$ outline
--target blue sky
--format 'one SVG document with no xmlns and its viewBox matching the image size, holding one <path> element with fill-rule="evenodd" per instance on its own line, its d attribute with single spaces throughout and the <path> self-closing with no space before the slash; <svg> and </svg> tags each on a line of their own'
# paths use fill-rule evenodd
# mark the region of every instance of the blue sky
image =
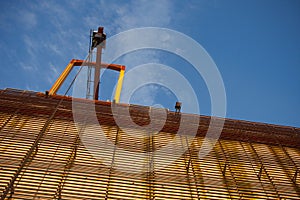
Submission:
<svg viewBox="0 0 300 200">
<path fill-rule="evenodd" d="M 83 59 L 87 56 L 89 41 L 89 30 L 103 25 L 108 37 L 132 28 L 153 26 L 172 29 L 184 33 L 202 45 L 214 60 L 223 78 L 227 97 L 227 117 L 230 118 L 300 127 L 300 2 L 296 0 L 236 0 L 164 1 L 68 1 L 13 1 L 0 1 L 0 52 L 2 64 L 0 68 L 0 88 L 15 88 L 27 90 L 42 91 L 49 90 L 56 79 L 72 58 Z M 170 66 L 182 73 L 190 82 L 194 89 L 200 102 L 200 108 L 201 114 L 210 115 L 210 101 L 208 91 L 201 77 L 193 75 L 194 71 L 185 61 L 169 53 L 151 50 L 137 51 L 116 60 L 117 63 L 126 65 L 128 70 L 137 65 L 154 62 Z M 131 103 L 150 105 L 160 104 L 172 110 L 176 97 L 166 88 L 154 85 L 137 90 L 132 97 Z M 108 73 L 103 80 L 102 99 L 109 99 L 110 81 L 116 81 L 116 74 Z"/>
</svg>

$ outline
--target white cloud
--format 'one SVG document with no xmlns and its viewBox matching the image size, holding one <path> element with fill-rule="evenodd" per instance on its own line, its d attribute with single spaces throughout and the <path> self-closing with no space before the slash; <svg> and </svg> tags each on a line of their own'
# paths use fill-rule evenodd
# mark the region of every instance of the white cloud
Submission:
<svg viewBox="0 0 300 200">
<path fill-rule="evenodd" d="M 0 20 L 0 29 L 7 31 L 9 31 L 13 29 L 16 30 L 24 29 L 28 31 L 36 26 L 38 22 L 36 14 L 30 9 L 24 8 L 26 7 L 26 3 L 24 3 L 25 5 L 21 7 L 16 6 L 12 6 L 14 2 L 10 2 L 5 5 L 6 6 L 1 5 Z"/>
<path fill-rule="evenodd" d="M 82 58 L 82 52 L 87 52 L 87 46 L 83 49 L 84 45 L 81 41 L 85 39 L 88 41 L 88 32 L 86 38 L 82 35 L 84 35 L 82 26 L 77 26 L 73 27 L 72 21 L 74 21 L 74 17 L 76 14 L 71 8 L 66 10 L 66 7 L 59 3 L 54 1 L 42 1 L 44 0 L 33 3 L 26 3 L 21 10 L 18 18 L 14 18 L 17 24 L 26 24 L 24 31 L 20 31 L 18 37 L 23 41 L 23 46 L 18 47 L 21 54 L 19 58 L 18 66 L 23 70 L 31 73 L 31 75 L 36 77 L 36 79 L 32 80 L 33 84 L 46 84 L 45 88 L 49 88 L 54 82 L 66 64 L 70 59 L 75 58 L 79 59 Z M 29 31 L 28 28 L 32 28 Z M 23 30 L 22 27 L 19 29 Z"/>
<path fill-rule="evenodd" d="M 97 29 L 98 26 L 104 26 L 108 37 L 119 32 L 133 28 L 150 26 L 167 27 L 171 22 L 173 15 L 171 1 L 164 0 L 158 1 L 140 1 L 118 2 L 109 2 L 103 1 L 91 3 L 93 6 L 88 6 L 86 2 L 62 2 L 41 0 L 34 3 L 25 3 L 20 10 L 14 13 L 14 22 L 19 25 L 24 24 L 24 32 L 20 32 L 19 38 L 24 45 L 20 49 L 22 56 L 18 59 L 17 64 L 22 70 L 30 72 L 32 76 L 36 76 L 36 80 L 31 80 L 33 84 L 47 84 L 47 88 L 52 85 L 69 60 L 73 58 L 82 59 L 88 53 L 89 29 Z M 129 68 L 138 65 L 150 62 L 160 63 L 160 54 L 151 50 L 143 53 L 131 54 L 123 57 L 120 61 Z M 144 98 L 151 98 L 151 91 L 143 93 Z"/>
<path fill-rule="evenodd" d="M 21 66 L 21 68 L 25 71 L 32 71 L 30 72 L 35 71 L 37 70 L 36 66 L 28 64 L 26 64 L 22 62 L 21 63 L 20 61 L 19 66 Z"/>
<path fill-rule="evenodd" d="M 23 39 L 25 46 L 25 48 L 27 52 L 30 56 L 30 57 L 34 57 L 36 56 L 36 52 L 35 51 L 38 47 L 36 43 L 33 39 L 33 38 L 27 35 L 24 35 L 23 38 L 25 39 Z"/>
<path fill-rule="evenodd" d="M 108 20 L 108 23 L 113 22 L 113 28 L 115 28 L 115 31 L 118 32 L 126 30 L 133 28 L 141 27 L 154 26 L 163 27 L 169 25 L 172 17 L 172 5 L 171 1 L 166 0 L 154 1 L 149 1 L 144 0 L 140 1 L 131 1 L 126 4 L 120 5 L 116 3 L 107 5 L 107 2 L 103 1 L 100 2 L 100 7 L 102 8 L 103 16 L 107 19 L 112 19 L 114 21 Z M 106 25 L 110 26 L 110 24 Z"/>
<path fill-rule="evenodd" d="M 15 17 L 18 17 L 21 23 L 26 29 L 30 29 L 34 28 L 37 24 L 38 23 L 37 20 L 36 14 L 28 10 L 20 10 L 18 15 Z"/>
<path fill-rule="evenodd" d="M 102 12 L 106 22 L 107 19 L 107 27 L 109 27 L 109 32 L 118 33 L 133 28 L 154 26 L 157 27 L 166 27 L 169 25 L 172 18 L 172 6 L 171 1 L 164 0 L 160 1 L 147 1 L 131 1 L 127 3 L 122 5 L 116 4 L 107 4 L 103 1 L 100 2 L 100 6 L 104 8 Z M 116 62 L 127 66 L 127 71 L 136 66 L 147 63 L 161 63 L 160 54 L 156 51 L 146 50 L 128 54 L 124 56 Z M 134 103 L 145 105 L 152 105 L 157 92 L 158 92 L 158 88 L 153 86 L 147 86 L 138 93 L 140 97 L 135 96 Z M 132 88 L 132 85 L 136 85 L 135 80 L 128 80 L 125 75 L 124 85 L 123 89 L 123 93 L 127 91 L 125 87 Z M 153 81 L 157 80 L 157 74 L 153 73 L 151 69 L 148 69 L 146 74 L 148 79 L 150 76 Z M 123 42 L 117 43 L 118 47 L 114 47 L 114 49 L 122 49 L 125 41 L 126 44 L 126 38 L 124 38 Z M 147 39 L 141 35 L 136 35 L 136 42 Z M 137 78 L 140 75 L 136 74 Z"/>
<path fill-rule="evenodd" d="M 146 105 L 152 106 L 155 102 L 155 95 L 156 97 L 158 87 L 154 85 L 147 85 L 143 87 L 136 91 L 135 92 L 131 98 L 131 103 L 137 104 Z"/>
<path fill-rule="evenodd" d="M 49 71 L 48 75 L 47 80 L 50 85 L 54 84 L 55 81 L 58 77 L 60 73 L 58 67 L 57 67 L 52 63 L 50 63 L 52 62 L 48 63 L 49 69 Z"/>
<path fill-rule="evenodd" d="M 45 44 L 45 47 L 48 48 L 55 53 L 59 55 L 61 55 L 62 54 L 61 47 L 58 46 L 58 44 L 53 43 L 52 43 Z"/>
<path fill-rule="evenodd" d="M 155 1 L 131 1 L 128 3 L 120 5 L 120 3 L 108 3 L 104 1 L 100 1 L 99 7 L 102 9 L 97 11 L 100 12 L 103 20 L 103 26 L 109 28 L 105 31 L 108 33 L 118 33 L 129 29 L 141 27 L 168 27 L 173 17 L 173 6 L 171 2 L 167 0 Z M 136 52 L 124 55 L 121 59 L 117 60 L 118 64 L 126 65 L 126 69 L 127 71 L 139 65 L 147 63 L 161 63 L 159 52 L 152 50 L 143 51 L 139 50 Z M 135 102 L 144 105 L 152 105 L 154 103 L 154 95 L 153 95 L 158 88 L 153 86 L 145 87 L 138 93 L 139 97 L 135 96 Z M 132 41 L 123 38 L 121 42 L 113 43 L 118 45 L 112 49 L 117 49 L 122 51 L 124 45 L 131 45 L 124 43 Z M 148 69 L 146 74 L 155 82 L 158 78 L 157 73 L 152 73 L 152 69 Z M 124 80 L 125 82 L 122 93 L 127 93 L 126 87 L 132 88 L 130 84 L 135 84 L 134 81 L 128 81 Z M 97 22 L 97 17 L 89 16 L 84 19 L 91 24 L 94 24 L 90 21 Z M 144 35 L 137 35 L 135 38 L 137 42 L 146 39 Z M 136 74 L 137 78 L 140 74 Z"/>
</svg>

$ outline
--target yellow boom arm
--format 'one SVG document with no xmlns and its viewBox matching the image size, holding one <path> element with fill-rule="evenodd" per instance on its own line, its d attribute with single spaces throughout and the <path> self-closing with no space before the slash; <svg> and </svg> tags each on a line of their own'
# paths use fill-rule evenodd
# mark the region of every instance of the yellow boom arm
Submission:
<svg viewBox="0 0 300 200">
<path fill-rule="evenodd" d="M 74 66 L 82 66 L 80 67 L 87 66 L 96 66 L 96 63 L 94 62 L 86 62 L 82 60 L 72 59 L 65 69 L 56 81 L 49 91 L 49 95 L 56 95 L 57 92 L 67 77 L 70 73 Z M 117 71 L 120 71 L 116 90 L 114 100 L 117 103 L 119 103 L 122 87 L 125 71 L 125 66 L 121 65 L 113 64 L 103 64 L 102 62 L 101 67 L 101 68 L 105 68 Z"/>
</svg>

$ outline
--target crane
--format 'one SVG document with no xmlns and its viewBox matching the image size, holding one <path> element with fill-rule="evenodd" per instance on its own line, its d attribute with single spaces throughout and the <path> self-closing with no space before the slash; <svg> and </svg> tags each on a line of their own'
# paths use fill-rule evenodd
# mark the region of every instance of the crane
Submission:
<svg viewBox="0 0 300 200">
<path fill-rule="evenodd" d="M 105 48 L 106 39 L 106 35 L 104 32 L 104 27 L 99 27 L 97 31 L 93 31 L 91 35 L 91 43 L 89 51 L 90 55 L 91 54 L 94 49 L 96 49 L 96 62 L 92 62 L 92 57 L 90 56 L 88 58 L 86 61 L 82 60 L 74 59 L 71 60 L 64 70 L 60 75 L 53 85 L 49 91 L 45 91 L 47 95 L 57 95 L 58 91 L 72 70 L 75 66 L 88 67 L 87 96 L 88 97 L 90 90 L 90 83 L 94 81 L 93 94 L 93 100 L 99 100 L 100 76 L 100 69 L 105 68 L 112 70 L 118 71 L 119 75 L 113 101 L 119 103 L 125 71 L 125 66 L 123 65 L 102 63 L 101 61 L 102 49 Z M 91 81 L 92 70 L 90 69 L 94 69 L 94 74 L 93 81 Z"/>
</svg>

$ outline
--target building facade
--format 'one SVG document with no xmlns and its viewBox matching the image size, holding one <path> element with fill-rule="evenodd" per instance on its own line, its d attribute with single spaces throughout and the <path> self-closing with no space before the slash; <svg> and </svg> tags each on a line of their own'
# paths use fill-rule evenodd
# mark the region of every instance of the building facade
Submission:
<svg viewBox="0 0 300 200">
<path fill-rule="evenodd" d="M 113 116 L 112 103 L 99 101 L 85 100 L 78 100 L 81 105 L 94 104 L 98 124 L 87 118 L 84 127 L 90 132 L 81 132 L 74 122 L 74 116 L 72 112 L 72 98 L 59 96 L 47 96 L 41 93 L 10 89 L 0 90 L 0 183 L 1 199 L 300 199 L 300 128 L 280 126 L 229 119 L 225 119 L 225 123 L 220 136 L 206 156 L 199 157 L 199 152 L 207 138 L 205 136 L 212 118 L 205 116 L 196 116 L 200 121 L 196 125 L 196 135 L 188 133 L 196 124 L 184 126 L 184 130 L 181 134 L 177 134 L 180 124 L 180 119 L 184 117 L 188 118 L 192 115 L 167 111 L 165 123 L 159 133 L 151 134 L 143 129 L 139 129 L 134 126 L 120 127 Z M 146 126 L 149 122 L 149 107 L 130 105 L 119 105 L 129 109 L 131 119 L 140 126 Z M 172 141 L 176 146 L 174 151 L 158 151 L 167 147 Z M 105 136 L 99 138 L 95 127 L 100 125 Z M 114 114 L 124 120 L 122 113 L 118 111 Z M 184 150 L 177 154 L 178 149 Z"/>
</svg>

